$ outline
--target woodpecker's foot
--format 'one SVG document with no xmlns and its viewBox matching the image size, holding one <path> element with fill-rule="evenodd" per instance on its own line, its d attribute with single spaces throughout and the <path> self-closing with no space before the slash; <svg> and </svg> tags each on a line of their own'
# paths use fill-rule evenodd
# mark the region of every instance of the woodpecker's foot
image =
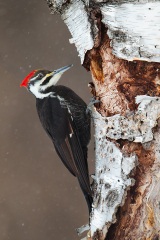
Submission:
<svg viewBox="0 0 160 240">
<path fill-rule="evenodd" d="M 92 192 L 93 196 L 96 191 L 97 183 L 97 179 L 95 175 L 96 174 L 91 174 L 90 176 L 92 179 L 92 181 L 90 185 Z"/>
<path fill-rule="evenodd" d="M 91 174 L 90 177 L 94 180 L 96 180 L 95 174 Z"/>
<path fill-rule="evenodd" d="M 84 225 L 76 229 L 77 234 L 80 235 L 84 232 L 90 230 L 90 228 L 89 224 L 85 224 L 87 225 Z"/>
<path fill-rule="evenodd" d="M 96 97 L 92 97 L 89 104 L 88 105 L 86 110 L 86 114 L 93 112 L 92 111 L 92 106 L 97 103 L 100 103 L 101 101 L 94 98 Z"/>
</svg>

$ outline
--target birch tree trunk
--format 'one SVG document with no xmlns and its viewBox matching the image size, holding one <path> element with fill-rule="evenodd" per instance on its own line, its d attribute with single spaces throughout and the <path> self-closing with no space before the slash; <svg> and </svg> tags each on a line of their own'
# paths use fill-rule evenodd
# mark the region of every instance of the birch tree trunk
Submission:
<svg viewBox="0 0 160 240">
<path fill-rule="evenodd" d="M 90 84 L 91 92 L 96 99 L 100 100 L 100 104 L 92 108 L 95 130 L 95 142 L 96 146 L 95 155 L 96 164 L 94 182 L 94 196 L 93 209 L 90 218 L 90 231 L 85 239 L 104 240 L 135 240 L 156 240 L 160 239 L 160 128 L 159 130 L 160 107 L 160 0 L 151 0 L 107 0 L 85 0 L 46 0 L 52 12 L 57 12 L 61 14 L 62 18 L 68 27 L 72 35 L 70 42 L 75 44 L 82 64 L 86 69 L 91 71 L 93 82 Z"/>
</svg>

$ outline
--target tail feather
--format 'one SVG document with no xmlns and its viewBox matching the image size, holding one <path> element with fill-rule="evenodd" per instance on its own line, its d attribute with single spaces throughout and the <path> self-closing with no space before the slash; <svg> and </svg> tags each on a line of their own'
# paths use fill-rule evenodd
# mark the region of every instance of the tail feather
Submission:
<svg viewBox="0 0 160 240">
<path fill-rule="evenodd" d="M 86 190 L 85 190 L 83 185 L 81 184 L 80 179 L 78 179 L 79 181 L 80 186 L 86 200 L 88 208 L 89 214 L 91 213 L 92 207 L 93 199 L 91 195 L 91 190 L 90 193 L 86 192 Z"/>
<path fill-rule="evenodd" d="M 93 200 L 92 196 L 85 194 L 84 194 L 88 207 L 89 214 L 90 214 L 92 210 L 92 206 Z"/>
</svg>

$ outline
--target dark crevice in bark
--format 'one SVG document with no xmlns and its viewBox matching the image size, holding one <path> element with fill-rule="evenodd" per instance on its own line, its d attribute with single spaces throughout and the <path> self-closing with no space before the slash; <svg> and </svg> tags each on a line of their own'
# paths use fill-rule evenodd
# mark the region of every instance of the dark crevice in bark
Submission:
<svg viewBox="0 0 160 240">
<path fill-rule="evenodd" d="M 98 81 L 103 82 L 103 73 L 102 62 L 102 58 L 100 52 L 100 48 L 102 44 L 106 34 L 107 34 L 107 30 L 104 24 L 101 22 L 102 18 L 101 12 L 97 9 L 93 9 L 90 13 L 91 20 L 94 24 L 91 26 L 97 27 L 98 31 L 97 35 L 96 35 L 93 33 L 94 31 L 92 27 L 92 33 L 94 40 L 94 48 L 86 52 L 85 58 L 83 64 L 84 68 L 85 67 L 89 72 L 91 67 L 95 75 L 95 77 Z"/>
</svg>

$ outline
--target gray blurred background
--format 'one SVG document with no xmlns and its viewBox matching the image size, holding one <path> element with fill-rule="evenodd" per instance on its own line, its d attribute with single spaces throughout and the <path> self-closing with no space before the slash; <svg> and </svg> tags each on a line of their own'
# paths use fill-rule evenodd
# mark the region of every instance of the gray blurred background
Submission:
<svg viewBox="0 0 160 240">
<path fill-rule="evenodd" d="M 53 70 L 69 64 L 73 63 L 74 67 L 64 74 L 60 83 L 70 87 L 75 91 L 88 103 L 91 96 L 86 84 L 91 80 L 90 75 L 81 67 L 77 52 L 74 45 L 69 44 L 70 33 L 58 15 L 51 15 L 45 1 L 27 0 L 22 0 L 16 1 L 10 0 L 0 1 L 0 78 L 1 76 L 0 87 L 0 157 L 0 240 L 52 240 L 54 239 L 67 240 L 79 239 L 75 232 L 76 228 L 88 222 L 88 212 L 86 204 L 76 179 L 70 175 L 58 158 L 51 142 L 41 126 L 36 111 L 34 96 L 19 86 L 24 77 L 32 70 L 42 68 Z M 93 165 L 93 148 L 90 143 L 90 155 L 89 160 L 91 165 Z M 91 172 L 93 174 L 93 166 Z"/>
</svg>

